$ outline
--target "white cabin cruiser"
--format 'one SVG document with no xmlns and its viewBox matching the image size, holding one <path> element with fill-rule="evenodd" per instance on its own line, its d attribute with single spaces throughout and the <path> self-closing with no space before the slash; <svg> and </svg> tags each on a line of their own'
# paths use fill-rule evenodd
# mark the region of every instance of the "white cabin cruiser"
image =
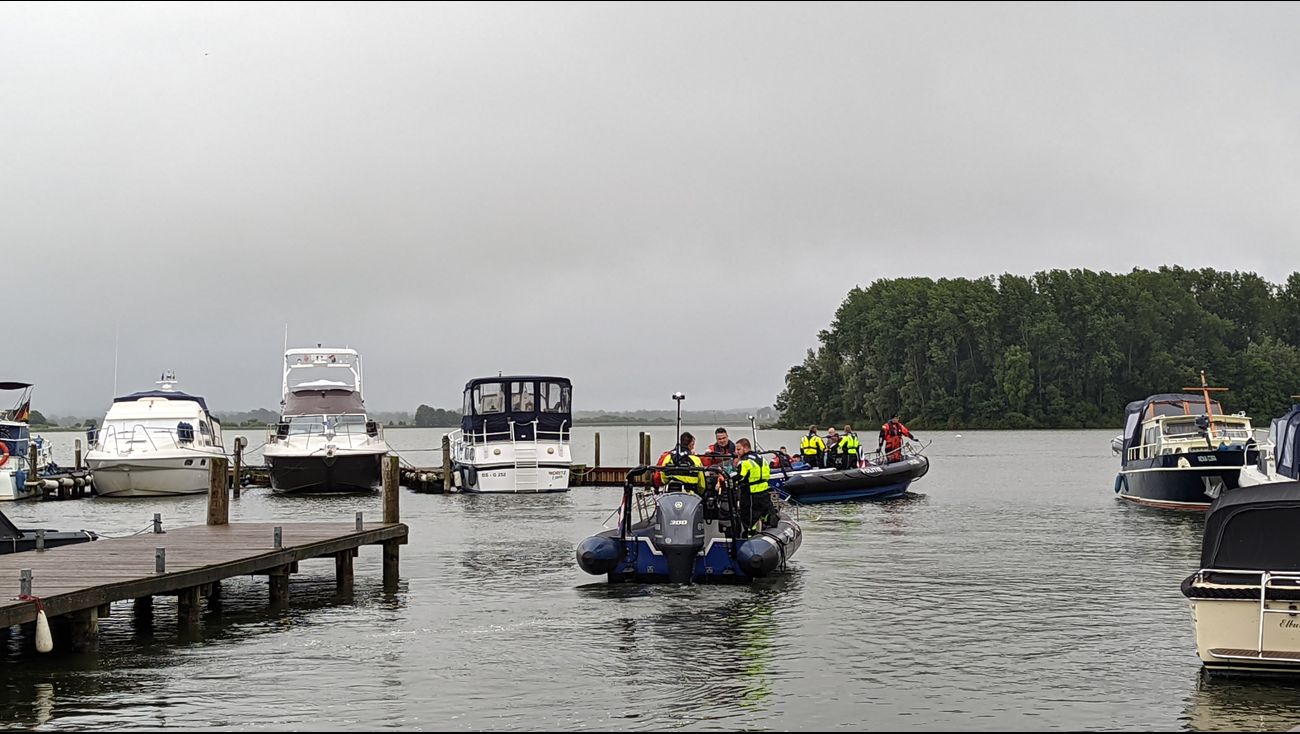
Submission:
<svg viewBox="0 0 1300 734">
<path fill-rule="evenodd" d="M 175 373 L 168 372 L 158 381 L 159 389 L 116 397 L 98 429 L 94 432 L 85 461 L 93 473 L 96 495 L 111 497 L 146 497 L 199 494 L 209 491 L 210 460 L 225 456 L 220 422 L 209 411 L 204 398 L 175 390 Z"/>
<path fill-rule="evenodd" d="M 361 356 L 353 349 L 312 348 L 285 351 L 281 420 L 268 436 L 263 454 L 269 467 L 272 489 L 279 493 L 317 494 L 373 491 L 380 488 L 382 480 L 382 460 L 389 450 L 378 422 L 368 419 L 363 401 Z"/>
<path fill-rule="evenodd" d="M 449 434 L 456 485 L 461 491 L 475 493 L 531 493 L 568 491 L 571 464 L 570 435 L 572 426 L 571 383 L 568 378 L 545 376 L 498 376 L 471 380 L 465 386 L 462 428 Z"/>
</svg>

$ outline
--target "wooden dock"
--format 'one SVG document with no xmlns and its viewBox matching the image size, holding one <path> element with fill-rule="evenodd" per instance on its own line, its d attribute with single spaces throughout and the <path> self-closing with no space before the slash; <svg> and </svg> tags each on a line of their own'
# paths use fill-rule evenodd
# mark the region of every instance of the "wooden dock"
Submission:
<svg viewBox="0 0 1300 734">
<path fill-rule="evenodd" d="M 39 604 L 53 625 L 55 645 L 72 651 L 84 650 L 96 644 L 99 618 L 111 613 L 111 603 L 135 598 L 138 608 L 151 609 L 153 596 L 177 596 L 180 627 L 196 629 L 203 599 L 220 600 L 220 581 L 236 576 L 267 575 L 271 604 L 282 604 L 288 600 L 288 580 L 304 560 L 333 557 L 336 582 L 341 591 L 350 591 L 353 583 L 353 559 L 363 545 L 382 545 L 384 586 L 395 589 L 398 579 L 400 545 L 407 543 L 408 529 L 398 518 L 397 457 L 393 456 L 384 469 L 383 522 L 365 522 L 360 512 L 352 523 L 228 523 L 228 474 L 225 460 L 213 460 L 207 524 L 123 538 L 102 540 L 45 550 L 0 555 L 0 630 L 36 621 Z"/>
</svg>

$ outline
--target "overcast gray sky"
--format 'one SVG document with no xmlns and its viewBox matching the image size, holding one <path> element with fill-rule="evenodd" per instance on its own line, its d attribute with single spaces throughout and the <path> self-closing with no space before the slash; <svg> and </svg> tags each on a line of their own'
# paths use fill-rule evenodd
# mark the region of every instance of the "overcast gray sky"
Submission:
<svg viewBox="0 0 1300 734">
<path fill-rule="evenodd" d="M 346 344 L 363 351 L 372 410 L 455 405 L 467 378 L 501 371 L 569 374 L 579 409 L 671 408 L 675 389 L 696 409 L 768 405 L 851 287 L 886 276 L 967 276 L 1076 267 L 1117 271 L 1171 264 L 1252 270 L 1277 283 L 1296 267 L 1300 229 L 1299 11 L 1295 5 L 600 5 L 277 5 L 0 4 L 0 266 L 7 319 L 0 378 L 33 380 L 42 412 L 94 414 L 113 396 L 114 334 L 120 329 L 119 393 L 147 387 L 167 367 L 220 411 L 277 405 L 285 323 L 293 345 Z"/>
</svg>

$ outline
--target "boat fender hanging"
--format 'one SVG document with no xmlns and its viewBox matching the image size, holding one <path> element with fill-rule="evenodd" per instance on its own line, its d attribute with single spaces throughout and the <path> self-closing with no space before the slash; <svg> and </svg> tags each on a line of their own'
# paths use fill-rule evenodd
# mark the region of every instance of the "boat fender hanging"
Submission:
<svg viewBox="0 0 1300 734">
<path fill-rule="evenodd" d="M 37 611 L 35 624 L 36 632 L 35 642 L 36 650 L 40 653 L 50 653 L 53 649 L 53 643 L 49 623 L 40 597 L 21 593 L 18 598 L 24 601 L 34 601 Z"/>
</svg>

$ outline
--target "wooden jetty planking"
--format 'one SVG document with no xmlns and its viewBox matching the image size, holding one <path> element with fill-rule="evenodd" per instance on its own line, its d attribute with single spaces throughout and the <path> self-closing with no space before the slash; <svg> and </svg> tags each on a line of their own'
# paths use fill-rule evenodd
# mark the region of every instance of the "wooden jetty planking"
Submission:
<svg viewBox="0 0 1300 734">
<path fill-rule="evenodd" d="M 0 628 L 36 620 L 36 602 L 18 599 L 20 570 L 31 569 L 33 577 L 33 595 L 41 599 L 48 616 L 53 617 L 91 609 L 120 600 L 160 595 L 171 595 L 228 578 L 270 572 L 310 558 L 327 557 L 365 545 L 384 544 L 386 554 L 408 538 L 408 527 L 401 523 L 366 523 L 359 532 L 352 523 L 243 523 L 231 525 L 195 526 L 170 530 L 162 534 L 148 534 L 59 547 L 38 553 L 31 551 L 0 556 L 0 589 L 11 589 L 12 597 L 0 591 Z M 166 548 L 166 573 L 155 573 L 155 548 Z M 274 548 L 273 528 L 282 527 L 282 548 Z"/>
</svg>

